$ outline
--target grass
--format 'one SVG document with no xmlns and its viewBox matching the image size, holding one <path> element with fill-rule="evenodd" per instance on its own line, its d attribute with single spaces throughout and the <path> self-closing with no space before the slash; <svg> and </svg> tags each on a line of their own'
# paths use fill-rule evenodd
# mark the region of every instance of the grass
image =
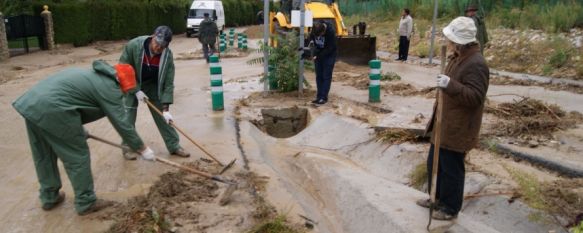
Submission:
<svg viewBox="0 0 583 233">
<path fill-rule="evenodd" d="M 583 221 L 582 221 L 579 223 L 580 224 L 570 229 L 570 232 L 575 233 L 583 233 Z"/>
<path fill-rule="evenodd" d="M 528 173 L 520 171 L 516 169 L 509 168 L 508 166 L 503 166 L 509 173 L 514 181 L 516 181 L 518 185 L 518 191 L 521 195 L 526 203 L 531 207 L 535 209 L 546 211 L 550 209 L 550 208 L 547 204 L 543 198 L 543 194 L 541 184 L 534 176 Z"/>
<path fill-rule="evenodd" d="M 12 49 L 17 48 L 24 48 L 24 39 L 19 39 L 15 40 L 9 40 L 8 43 L 8 47 Z M 25 39 L 29 40 L 28 41 L 29 48 L 32 48 L 39 47 L 39 42 L 37 38 L 38 37 L 29 37 Z"/>
<path fill-rule="evenodd" d="M 384 73 L 381 76 L 381 81 L 394 81 L 401 80 L 401 76 L 396 73 L 391 71 Z"/>
<path fill-rule="evenodd" d="M 297 229 L 296 228 L 296 227 L 291 226 L 287 220 L 287 216 L 285 215 L 279 215 L 274 218 L 270 219 L 269 219 L 258 225 L 246 233 L 300 233 L 305 232 Z"/>
<path fill-rule="evenodd" d="M 424 184 L 428 182 L 428 175 L 427 166 L 425 162 L 423 162 L 417 165 L 416 165 L 412 172 L 409 174 L 409 178 L 410 182 L 409 181 L 410 186 L 411 186 L 419 190 L 421 190 L 422 189 Z"/>
</svg>

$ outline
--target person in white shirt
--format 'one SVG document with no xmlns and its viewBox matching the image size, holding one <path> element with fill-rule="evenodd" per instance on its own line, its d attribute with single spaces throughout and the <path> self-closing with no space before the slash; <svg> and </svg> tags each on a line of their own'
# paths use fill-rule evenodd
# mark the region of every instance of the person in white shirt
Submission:
<svg viewBox="0 0 583 233">
<path fill-rule="evenodd" d="M 413 29 L 413 20 L 411 16 L 410 15 L 410 10 L 406 8 L 404 9 L 403 9 L 400 21 L 398 32 L 400 37 L 399 40 L 399 52 L 398 56 L 397 61 L 406 61 L 408 56 L 409 47 Z"/>
</svg>

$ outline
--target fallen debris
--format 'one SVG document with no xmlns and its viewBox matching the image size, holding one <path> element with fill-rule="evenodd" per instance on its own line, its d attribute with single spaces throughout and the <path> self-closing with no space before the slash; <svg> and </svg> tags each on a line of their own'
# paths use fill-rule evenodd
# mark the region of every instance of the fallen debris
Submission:
<svg viewBox="0 0 583 233">
<path fill-rule="evenodd" d="M 419 142 L 423 141 L 427 139 L 423 134 L 424 134 L 423 130 L 418 129 L 396 128 L 382 128 L 378 127 L 380 128 L 375 128 L 376 137 L 377 141 L 385 143 L 394 144 L 400 144 L 406 142 Z"/>
<path fill-rule="evenodd" d="M 190 203 L 206 202 L 213 203 L 218 195 L 219 186 L 214 182 L 201 176 L 195 176 L 183 171 L 177 172 L 169 172 L 160 176 L 160 180 L 153 185 L 146 196 L 138 196 L 131 199 L 125 204 L 118 205 L 97 217 L 103 220 L 114 220 L 115 222 L 108 231 L 112 233 L 123 232 L 170 232 L 173 224 L 172 220 L 177 219 L 183 219 L 188 222 L 197 222 L 200 215 L 191 207 Z M 186 164 L 186 166 L 205 171 L 212 172 L 218 171 L 221 168 L 215 163 L 208 164 L 197 161 L 192 163 Z"/>
<path fill-rule="evenodd" d="M 572 112 L 568 113 L 563 110 L 557 105 L 548 105 L 538 100 L 523 97 L 522 100 L 511 103 L 491 104 L 487 104 L 485 109 L 487 113 L 491 113 L 503 120 L 493 126 L 493 134 L 496 136 L 505 136 L 518 137 L 527 135 L 538 136 L 552 137 L 552 133 L 560 130 L 575 127 L 577 123 L 583 122 L 583 114 L 576 112 Z"/>
</svg>

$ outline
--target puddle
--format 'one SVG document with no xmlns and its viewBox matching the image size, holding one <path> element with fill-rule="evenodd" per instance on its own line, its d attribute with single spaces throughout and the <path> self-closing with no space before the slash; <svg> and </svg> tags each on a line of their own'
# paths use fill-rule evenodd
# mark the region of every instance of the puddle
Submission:
<svg viewBox="0 0 583 233">
<path fill-rule="evenodd" d="M 304 108 L 292 107 L 294 108 L 268 109 L 261 109 L 262 120 L 260 120 L 253 122 L 258 128 L 265 132 L 269 135 L 273 137 L 280 138 L 288 138 L 293 136 L 297 134 L 306 128 L 308 121 L 308 110 Z"/>
</svg>

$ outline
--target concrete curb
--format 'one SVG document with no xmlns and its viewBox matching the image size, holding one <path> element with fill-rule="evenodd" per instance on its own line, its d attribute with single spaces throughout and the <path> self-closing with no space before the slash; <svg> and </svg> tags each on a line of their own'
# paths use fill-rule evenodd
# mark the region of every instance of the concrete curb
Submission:
<svg viewBox="0 0 583 233">
<path fill-rule="evenodd" d="M 506 145 L 499 143 L 495 143 L 495 149 L 503 153 L 509 154 L 514 157 L 528 161 L 534 164 L 540 165 L 550 170 L 555 171 L 563 175 L 567 176 L 571 178 L 579 178 L 583 177 L 583 169 L 580 169 L 569 166 L 556 161 L 545 159 L 540 156 L 535 155 L 515 150 Z"/>
</svg>

